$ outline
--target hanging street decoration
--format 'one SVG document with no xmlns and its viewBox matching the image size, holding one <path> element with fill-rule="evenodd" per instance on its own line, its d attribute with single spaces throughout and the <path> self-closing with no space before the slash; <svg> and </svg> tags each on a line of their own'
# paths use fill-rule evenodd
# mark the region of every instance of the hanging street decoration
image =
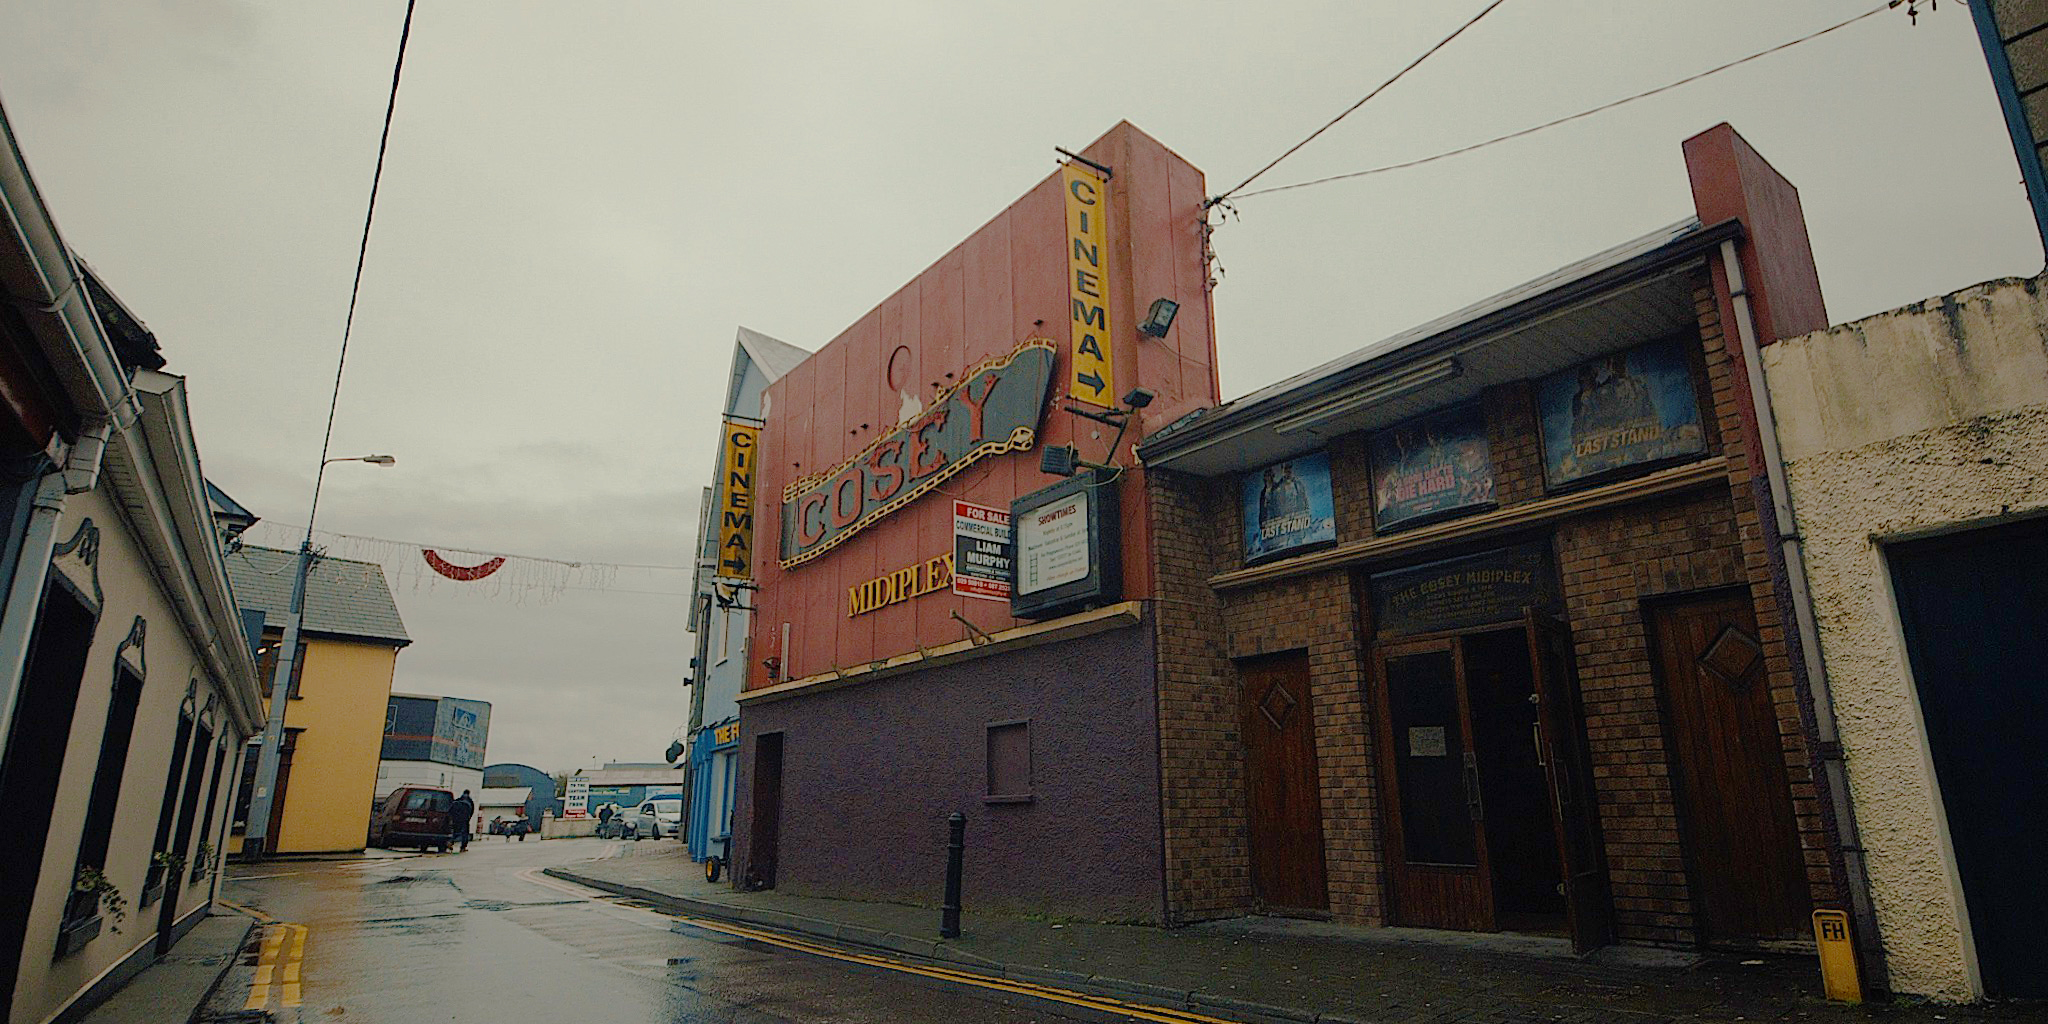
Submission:
<svg viewBox="0 0 2048 1024">
<path fill-rule="evenodd" d="M 423 591 L 453 585 L 467 598 L 504 599 L 521 605 L 532 601 L 551 603 L 573 591 L 627 593 L 687 601 L 692 599 L 694 565 L 609 562 L 559 559 L 536 555 L 492 552 L 443 543 L 375 537 L 316 530 L 316 556 L 378 564 L 392 587 Z M 247 543 L 288 552 L 298 541 L 291 531 L 304 528 L 263 522 L 244 535 Z M 266 545 L 262 539 L 267 531 L 278 539 Z"/>
<path fill-rule="evenodd" d="M 507 560 L 504 556 L 493 557 L 474 566 L 460 566 L 447 561 L 431 548 L 421 548 L 426 563 L 437 573 L 450 579 L 467 582 L 479 580 L 489 576 L 505 564 Z"/>
</svg>

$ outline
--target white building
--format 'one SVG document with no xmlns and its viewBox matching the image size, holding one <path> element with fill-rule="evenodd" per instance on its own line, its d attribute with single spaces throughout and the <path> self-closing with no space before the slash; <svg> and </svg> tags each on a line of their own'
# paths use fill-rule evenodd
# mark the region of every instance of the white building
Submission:
<svg viewBox="0 0 2048 1024">
<path fill-rule="evenodd" d="M 1994 281 L 1769 346 L 1763 354 L 1835 720 L 1848 772 L 1875 916 L 1893 991 L 1947 999 L 2048 996 L 2036 925 L 2048 912 L 2041 851 L 2048 843 L 2048 772 L 2043 772 L 2042 735 L 2048 732 L 2048 582 L 2048 276 Z"/>
<path fill-rule="evenodd" d="M 700 515 L 699 554 L 689 626 L 695 638 L 687 748 L 690 771 L 690 798 L 685 820 L 689 854 L 695 860 L 725 858 L 731 826 L 738 755 L 738 696 L 745 676 L 752 593 L 717 578 L 729 574 L 721 569 L 719 502 L 731 483 L 721 456 L 713 485 L 704 490 Z M 768 386 L 811 356 L 809 352 L 741 326 L 733 350 L 724 418 L 737 423 L 757 422 L 763 415 L 763 397 Z"/>
<path fill-rule="evenodd" d="M 378 803 L 400 786 L 412 785 L 445 788 L 459 794 L 465 790 L 475 792 L 484 789 L 484 768 L 491 709 L 489 702 L 394 692 L 388 699 L 386 720 L 374 796 Z"/>
<path fill-rule="evenodd" d="M 7 813 L 7 839 L 0 846 L 0 1018 L 31 1022 L 81 1014 L 126 983 L 210 912 L 243 742 L 262 727 L 262 700 L 252 653 L 222 559 L 226 532 L 211 514 L 182 379 L 167 372 L 155 338 L 67 248 L 0 113 L 0 738 L 0 805 Z"/>
</svg>

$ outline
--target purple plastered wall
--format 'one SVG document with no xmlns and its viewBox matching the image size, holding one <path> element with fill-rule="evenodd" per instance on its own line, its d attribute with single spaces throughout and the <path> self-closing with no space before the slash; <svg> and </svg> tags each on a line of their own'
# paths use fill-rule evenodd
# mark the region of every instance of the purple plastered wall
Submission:
<svg viewBox="0 0 2048 1024">
<path fill-rule="evenodd" d="M 943 891 L 947 815 L 956 810 L 967 816 L 963 903 L 967 911 L 996 910 L 1149 922 L 1160 920 L 1163 895 L 1152 628 L 1149 616 L 1139 625 L 773 703 L 750 702 L 742 709 L 742 761 L 733 824 L 735 877 L 745 878 L 751 855 L 755 739 L 766 732 L 783 732 L 783 787 L 776 889 L 783 892 L 938 905 Z M 1030 719 L 1033 799 L 1027 803 L 985 803 L 988 724 Z"/>
</svg>

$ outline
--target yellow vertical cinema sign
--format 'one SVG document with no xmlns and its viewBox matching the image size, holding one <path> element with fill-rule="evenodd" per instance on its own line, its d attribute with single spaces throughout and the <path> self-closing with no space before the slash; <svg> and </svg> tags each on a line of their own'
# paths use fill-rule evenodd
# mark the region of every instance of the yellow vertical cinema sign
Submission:
<svg viewBox="0 0 2048 1024">
<path fill-rule="evenodd" d="M 1085 167 L 1071 163 L 1064 166 L 1061 173 L 1067 231 L 1072 338 L 1072 364 L 1069 393 L 1072 398 L 1106 408 L 1115 408 L 1116 385 L 1114 379 L 1110 320 L 1108 308 L 1108 248 L 1106 241 L 1108 190 L 1105 181 Z"/>
<path fill-rule="evenodd" d="M 752 582 L 754 550 L 754 496 L 759 434 L 757 426 L 726 420 L 721 451 L 721 473 L 715 508 L 719 542 L 716 577 Z"/>
</svg>

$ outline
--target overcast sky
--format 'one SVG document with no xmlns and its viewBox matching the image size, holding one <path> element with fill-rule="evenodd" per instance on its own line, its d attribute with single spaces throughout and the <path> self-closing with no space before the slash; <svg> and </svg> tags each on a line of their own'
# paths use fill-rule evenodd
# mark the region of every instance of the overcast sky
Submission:
<svg viewBox="0 0 2048 1024">
<path fill-rule="evenodd" d="M 1052 170 L 1055 146 L 1077 148 L 1127 118 L 1205 170 L 1221 192 L 1321 124 L 1482 7 L 1482 0 L 1213 3 L 876 2 L 702 3 L 677 0 L 422 0 L 416 15 L 335 435 L 334 454 L 396 453 L 396 468 L 341 465 L 329 472 L 319 525 L 348 533 L 582 560 L 687 563 L 737 324 L 809 348 L 820 346 Z M 1997 276 L 2039 273 L 2043 260 L 1967 9 L 1949 2 L 1911 27 L 1902 8 L 1700 83 L 1531 137 L 1411 170 L 1247 200 L 1215 240 L 1226 275 L 1216 297 L 1224 396 L 1248 391 L 1690 214 L 1679 142 L 1725 119 L 1800 187 L 1832 320 L 1850 320 Z M 304 522 L 404 0 L 0 0 L 0 97 L 61 230 L 161 340 L 172 372 L 187 375 L 207 475 L 274 525 L 259 537 L 289 547 Z M 420 586 L 417 554 L 385 552 L 413 644 L 399 659 L 396 689 L 493 701 L 490 757 L 559 769 L 602 759 L 657 760 L 686 715 L 686 575 L 653 570 L 622 571 L 607 591 Z M 1510 0 L 1437 57 L 1262 180 L 1261 187 L 1423 156 L 1591 107 L 1787 40 L 1869 9 L 1877 0 Z"/>
</svg>

